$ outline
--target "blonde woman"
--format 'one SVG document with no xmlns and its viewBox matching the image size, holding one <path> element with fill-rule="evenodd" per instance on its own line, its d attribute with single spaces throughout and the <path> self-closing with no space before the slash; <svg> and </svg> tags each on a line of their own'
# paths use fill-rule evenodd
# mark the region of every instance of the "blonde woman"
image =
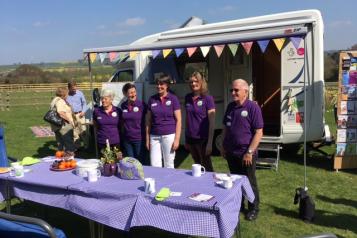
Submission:
<svg viewBox="0 0 357 238">
<path fill-rule="evenodd" d="M 185 146 L 190 152 L 195 163 L 203 165 L 207 171 L 213 171 L 213 168 L 210 156 L 212 152 L 212 146 L 215 122 L 215 106 L 213 97 L 208 94 L 207 84 L 202 74 L 198 72 L 194 72 L 191 76 L 190 81 L 190 86 L 191 92 L 185 96 L 186 121 L 185 136 L 186 141 Z"/>
<path fill-rule="evenodd" d="M 50 105 L 51 108 L 55 108 L 60 117 L 64 119 L 64 124 L 61 128 L 51 124 L 52 131 L 54 131 L 58 147 L 58 150 L 63 151 L 70 152 L 74 152 L 75 150 L 73 135 L 74 122 L 72 114 L 72 110 L 70 106 L 66 100 L 68 96 L 68 89 L 65 87 L 61 87 L 56 89 L 56 97 L 52 101 Z"/>
</svg>

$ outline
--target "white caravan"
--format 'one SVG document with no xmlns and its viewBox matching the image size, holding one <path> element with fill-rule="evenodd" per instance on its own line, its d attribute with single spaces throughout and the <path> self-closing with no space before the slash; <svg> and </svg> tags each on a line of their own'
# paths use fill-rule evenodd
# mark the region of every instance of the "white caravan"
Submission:
<svg viewBox="0 0 357 238">
<path fill-rule="evenodd" d="M 222 126 L 222 120 L 226 106 L 231 100 L 229 92 L 231 81 L 238 78 L 246 79 L 250 86 L 250 98 L 255 101 L 261 106 L 264 120 L 264 136 L 262 142 L 277 144 L 297 143 L 304 141 L 304 120 L 306 120 L 307 141 L 321 141 L 325 136 L 326 129 L 324 117 L 324 83 L 323 74 L 324 70 L 323 41 L 323 22 L 319 10 L 303 10 L 209 24 L 205 24 L 197 18 L 193 18 L 180 28 L 151 35 L 142 38 L 128 45 L 100 48 L 85 49 L 84 54 L 97 53 L 122 52 L 138 52 L 135 59 L 127 58 L 117 64 L 117 70 L 108 83 L 104 83 L 102 87 L 114 87 L 118 96 L 122 98 L 121 86 L 128 81 L 133 81 L 137 85 L 139 97 L 145 101 L 156 92 L 154 81 L 157 76 L 162 73 L 170 74 L 177 83 L 170 88 L 180 99 L 183 104 L 184 97 L 189 91 L 187 80 L 190 74 L 196 69 L 205 72 L 208 81 L 209 93 L 214 96 L 216 107 L 216 124 L 215 138 L 219 137 Z M 155 58 L 152 53 L 158 50 L 198 47 L 195 53 L 190 58 L 185 50 L 178 58 L 174 50 L 166 58 L 161 54 Z M 263 40 L 270 40 L 264 54 L 257 43 Z M 248 55 L 242 46 L 242 42 L 254 42 Z M 222 55 L 218 57 L 213 45 L 225 45 Z M 234 57 L 228 46 L 230 44 L 239 44 L 238 50 Z M 205 58 L 200 49 L 201 46 L 212 46 Z M 276 46 L 273 39 L 285 39 L 281 49 Z M 301 41 L 294 41 L 292 37 L 301 37 Z"/>
</svg>

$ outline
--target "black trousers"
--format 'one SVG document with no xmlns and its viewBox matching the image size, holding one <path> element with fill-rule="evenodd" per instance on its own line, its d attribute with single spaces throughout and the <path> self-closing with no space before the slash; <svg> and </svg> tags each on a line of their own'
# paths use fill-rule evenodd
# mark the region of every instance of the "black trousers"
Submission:
<svg viewBox="0 0 357 238">
<path fill-rule="evenodd" d="M 226 158 L 228 163 L 229 169 L 232 174 L 238 174 L 245 175 L 247 176 L 252 188 L 253 192 L 255 196 L 255 199 L 253 203 L 248 202 L 248 209 L 251 210 L 259 210 L 259 203 L 260 201 L 259 196 L 259 192 L 255 173 L 256 169 L 256 159 L 257 155 L 255 153 L 253 156 L 252 165 L 246 167 L 243 163 L 243 157 L 239 157 L 232 155 L 227 154 Z M 244 206 L 244 196 L 242 196 L 242 205 L 241 210 Z"/>
<path fill-rule="evenodd" d="M 206 155 L 206 151 L 207 141 L 206 139 L 198 139 L 186 138 L 186 142 L 189 146 L 189 149 L 193 159 L 196 164 L 200 164 L 205 167 L 206 171 L 213 172 L 213 167 L 211 159 L 211 157 Z"/>
</svg>

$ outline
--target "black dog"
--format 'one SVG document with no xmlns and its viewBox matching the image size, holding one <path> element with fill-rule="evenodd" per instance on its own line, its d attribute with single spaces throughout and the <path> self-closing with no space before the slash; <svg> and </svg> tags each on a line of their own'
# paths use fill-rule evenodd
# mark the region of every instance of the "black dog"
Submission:
<svg viewBox="0 0 357 238">
<path fill-rule="evenodd" d="M 296 191 L 296 193 L 294 199 L 294 204 L 297 204 L 299 201 L 299 217 L 306 222 L 311 222 L 314 220 L 315 214 L 315 205 L 313 201 L 310 197 L 305 189 L 301 188 L 297 188 Z"/>
</svg>

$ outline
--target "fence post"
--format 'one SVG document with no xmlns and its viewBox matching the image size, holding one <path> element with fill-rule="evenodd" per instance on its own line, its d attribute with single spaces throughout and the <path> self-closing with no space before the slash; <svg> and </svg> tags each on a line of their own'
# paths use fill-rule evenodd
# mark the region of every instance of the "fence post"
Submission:
<svg viewBox="0 0 357 238">
<path fill-rule="evenodd" d="M 6 99 L 6 110 L 9 111 L 10 111 L 10 94 L 11 93 L 7 92 Z"/>
</svg>

